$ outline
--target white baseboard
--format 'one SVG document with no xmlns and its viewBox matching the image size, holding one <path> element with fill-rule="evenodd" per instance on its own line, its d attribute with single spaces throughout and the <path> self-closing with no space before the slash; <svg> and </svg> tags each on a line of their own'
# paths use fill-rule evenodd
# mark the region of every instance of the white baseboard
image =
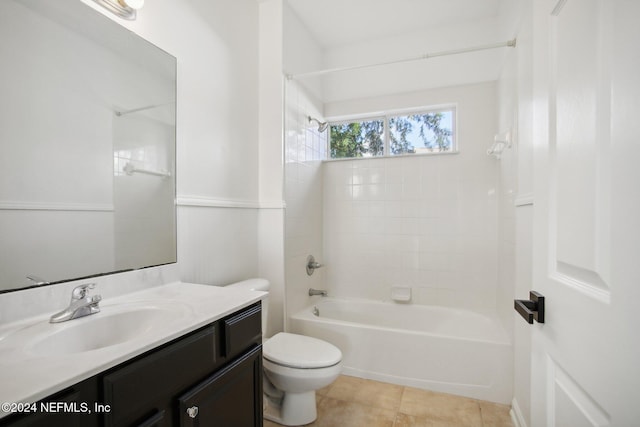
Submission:
<svg viewBox="0 0 640 427">
<path fill-rule="evenodd" d="M 516 399 L 514 398 L 513 397 L 511 406 L 510 415 L 515 427 L 528 427 L 528 426 L 522 414 Z"/>
</svg>

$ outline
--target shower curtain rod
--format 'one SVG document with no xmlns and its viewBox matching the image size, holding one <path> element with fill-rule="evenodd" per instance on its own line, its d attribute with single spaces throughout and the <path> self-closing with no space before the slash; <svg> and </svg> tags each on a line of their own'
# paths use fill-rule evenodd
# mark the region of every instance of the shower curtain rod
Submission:
<svg viewBox="0 0 640 427">
<path fill-rule="evenodd" d="M 327 69 L 295 74 L 287 74 L 286 78 L 290 80 L 301 77 L 318 76 L 338 72 L 348 71 L 394 64 L 416 61 L 428 59 L 442 56 L 446 56 L 485 50 L 507 47 L 516 47 L 516 38 L 505 42 L 501 42 L 484 45 L 474 46 L 466 48 L 442 51 L 431 53 L 426 53 L 422 55 L 398 60 L 377 63 Z"/>
</svg>

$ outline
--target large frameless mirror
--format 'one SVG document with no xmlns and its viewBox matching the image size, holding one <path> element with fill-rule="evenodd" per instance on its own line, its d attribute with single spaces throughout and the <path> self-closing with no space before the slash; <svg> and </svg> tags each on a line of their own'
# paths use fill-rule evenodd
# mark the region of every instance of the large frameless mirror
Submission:
<svg viewBox="0 0 640 427">
<path fill-rule="evenodd" d="M 0 148 L 0 292 L 33 286 L 176 262 L 175 168 L 176 66 L 175 58 L 79 1 L 4 0 L 0 5 Z"/>
</svg>

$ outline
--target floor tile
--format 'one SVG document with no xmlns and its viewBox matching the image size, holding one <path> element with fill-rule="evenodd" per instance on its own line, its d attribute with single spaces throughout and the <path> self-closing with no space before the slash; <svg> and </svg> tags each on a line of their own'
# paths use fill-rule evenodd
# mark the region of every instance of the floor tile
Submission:
<svg viewBox="0 0 640 427">
<path fill-rule="evenodd" d="M 366 405 L 398 411 L 404 387 L 402 386 L 347 376 L 341 376 L 335 381 L 333 386 L 327 395 L 332 398 L 359 403 Z"/>
<path fill-rule="evenodd" d="M 452 395 L 433 392 L 409 387 L 405 387 L 400 406 L 400 412 L 404 414 L 411 415 L 418 418 L 426 418 L 438 426 L 475 427 L 482 427 L 482 421 L 479 404 L 477 400 Z"/>
<path fill-rule="evenodd" d="M 393 427 L 396 411 L 373 407 L 354 402 L 351 402 L 324 397 L 318 406 L 318 417 L 316 421 L 308 426 L 313 427 Z"/>
<path fill-rule="evenodd" d="M 510 411 L 510 407 L 507 405 L 502 405 L 489 402 L 481 401 L 479 402 L 483 424 L 484 427 L 514 427 L 509 411 Z"/>
<path fill-rule="evenodd" d="M 398 413 L 395 420 L 393 427 L 432 427 L 434 426 L 433 422 L 425 418 L 420 418 L 405 414 Z"/>
<path fill-rule="evenodd" d="M 347 401 L 352 399 L 355 394 L 362 386 L 366 380 L 359 378 L 345 375 L 341 375 L 334 382 L 326 396 L 336 399 L 345 400 Z"/>
<path fill-rule="evenodd" d="M 457 396 L 390 384 L 354 377 L 342 375 L 331 385 L 317 391 L 316 396 L 318 419 L 308 427 L 513 427 L 509 413 L 509 406 Z M 265 420 L 264 427 L 280 427 L 278 424 Z"/>
<path fill-rule="evenodd" d="M 328 394 L 333 385 L 333 383 L 329 385 L 316 391 L 316 395 L 324 396 Z"/>
</svg>

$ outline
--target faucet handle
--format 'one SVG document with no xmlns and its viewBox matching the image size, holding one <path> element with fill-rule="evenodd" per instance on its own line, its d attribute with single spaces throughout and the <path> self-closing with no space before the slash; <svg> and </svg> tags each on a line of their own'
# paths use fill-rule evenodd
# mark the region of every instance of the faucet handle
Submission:
<svg viewBox="0 0 640 427">
<path fill-rule="evenodd" d="M 90 289 L 94 289 L 96 285 L 95 283 L 87 283 L 89 284 L 85 284 L 75 287 L 72 292 L 72 300 L 79 300 L 85 298 L 89 292 Z"/>
<path fill-rule="evenodd" d="M 308 255 L 307 260 L 306 269 L 307 275 L 311 276 L 317 268 L 323 267 L 323 264 L 316 262 L 315 257 L 312 255 Z"/>
</svg>

